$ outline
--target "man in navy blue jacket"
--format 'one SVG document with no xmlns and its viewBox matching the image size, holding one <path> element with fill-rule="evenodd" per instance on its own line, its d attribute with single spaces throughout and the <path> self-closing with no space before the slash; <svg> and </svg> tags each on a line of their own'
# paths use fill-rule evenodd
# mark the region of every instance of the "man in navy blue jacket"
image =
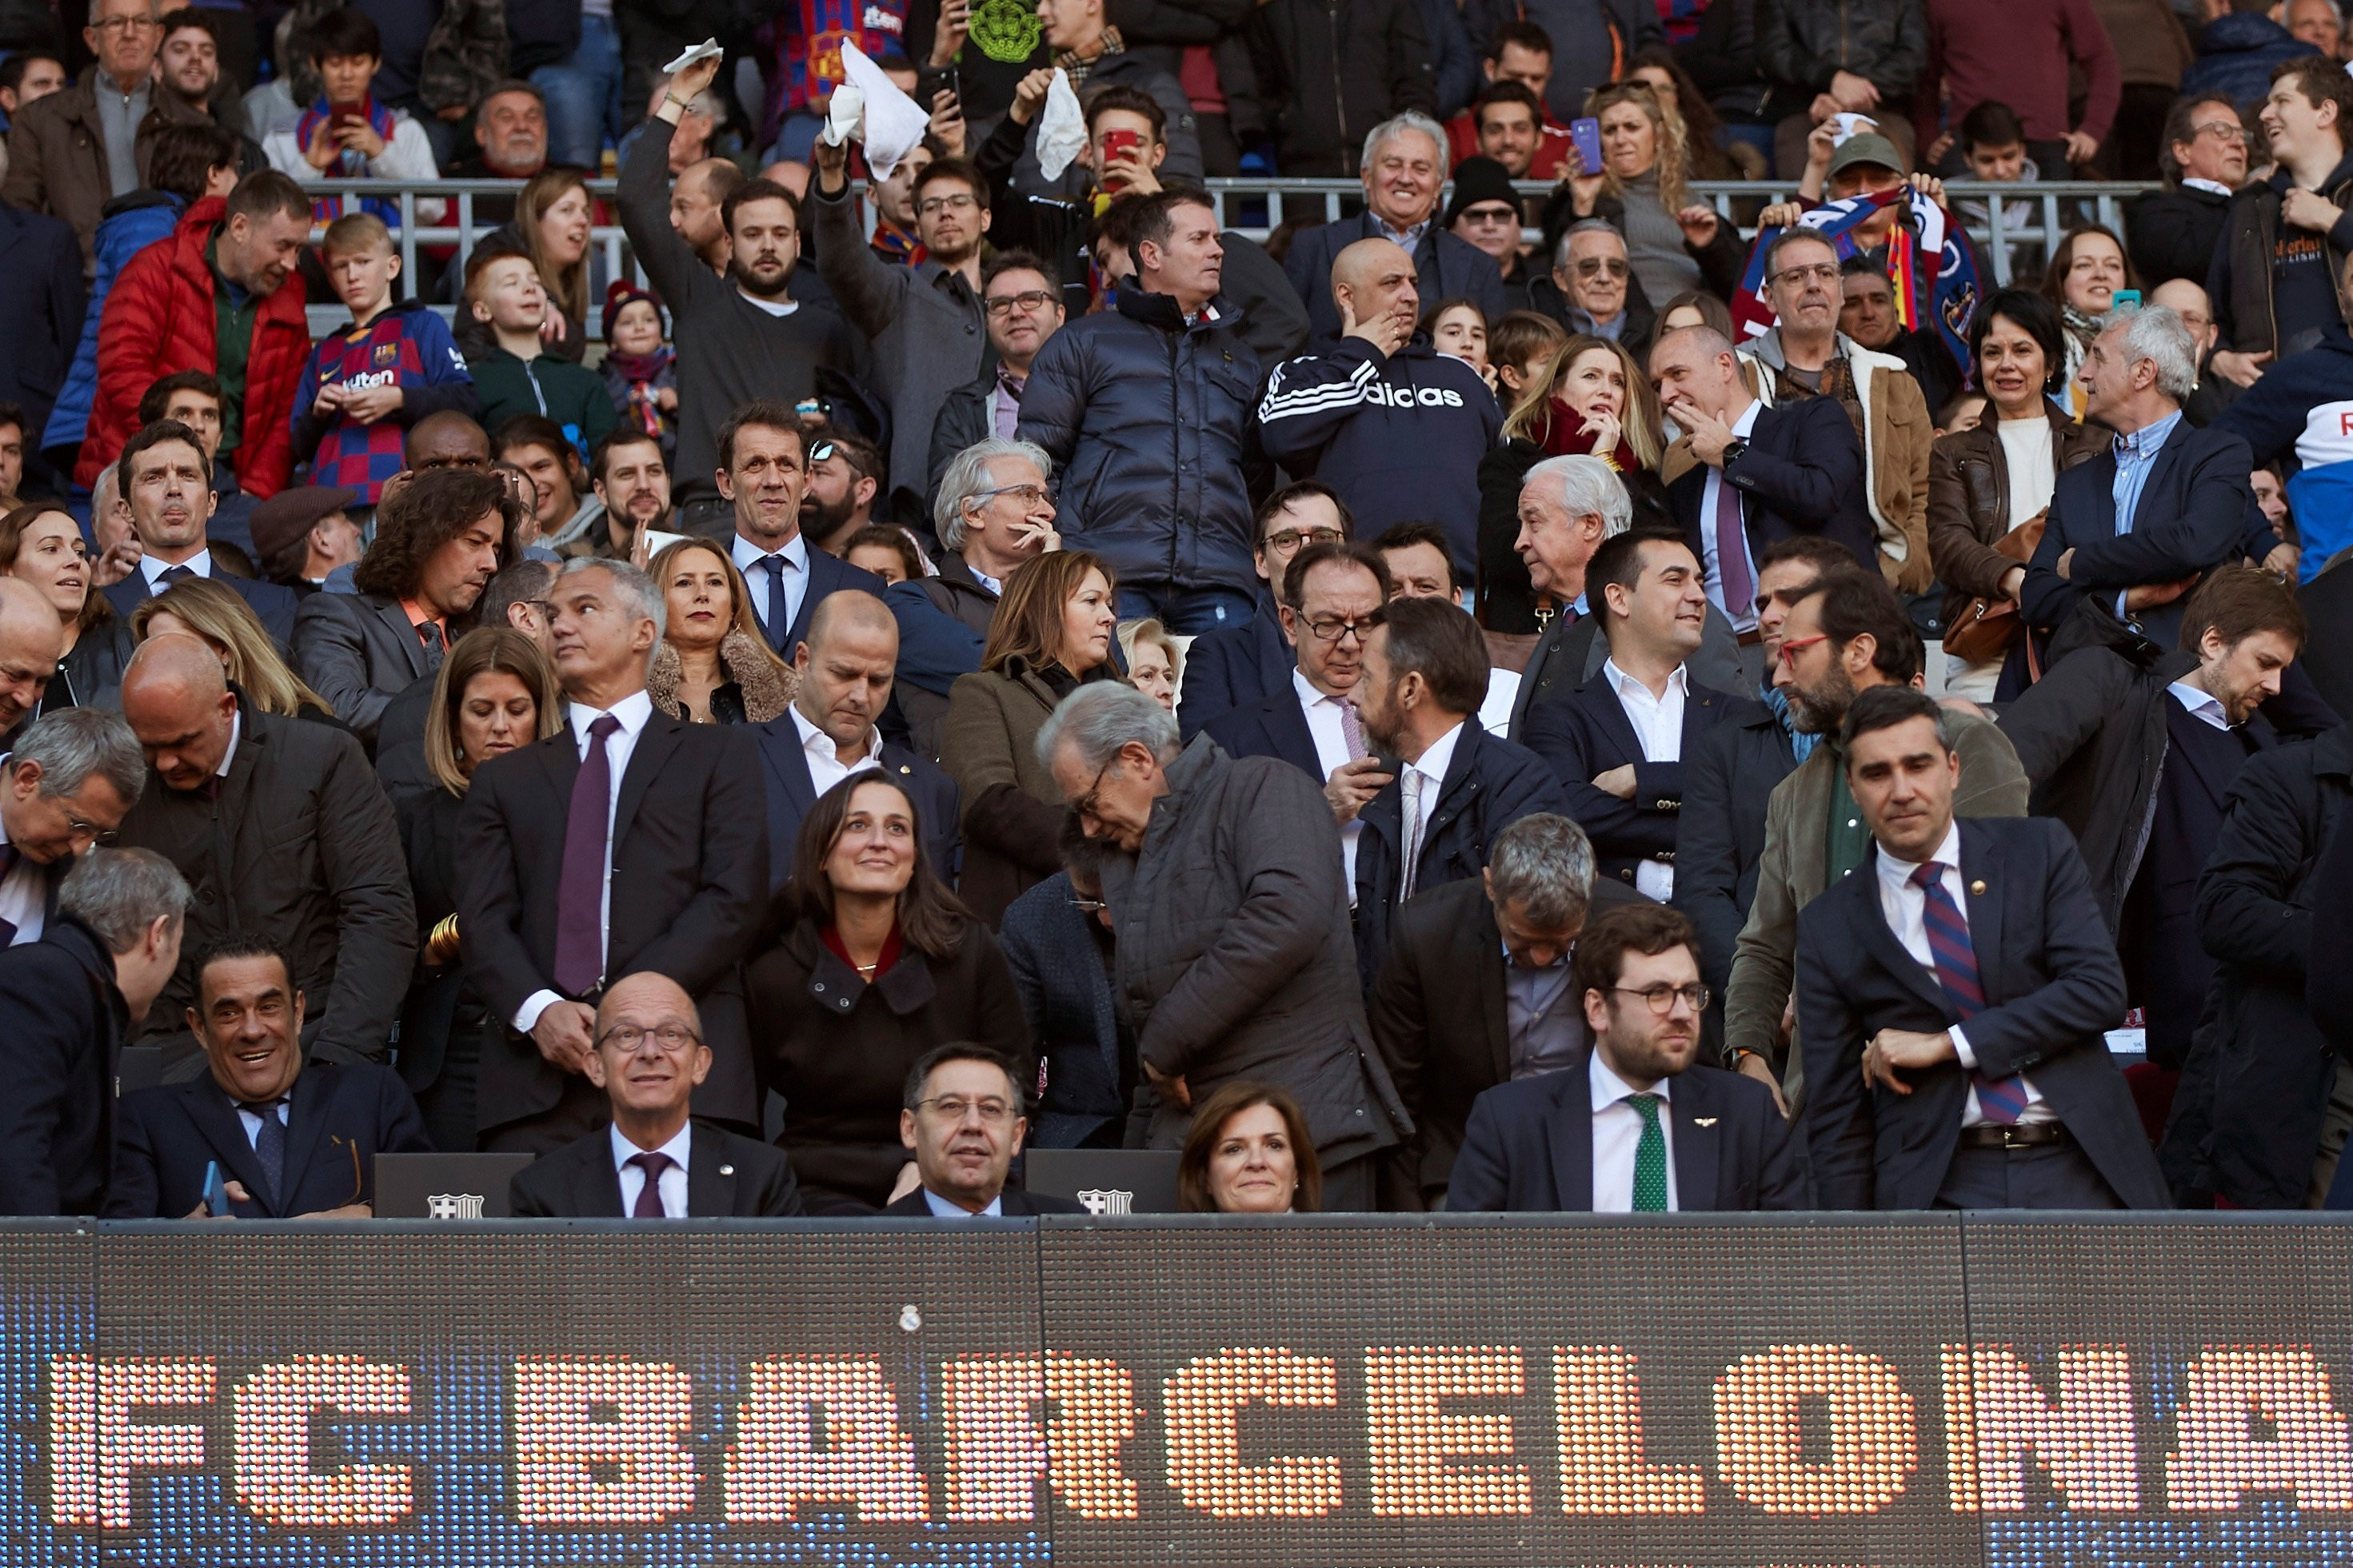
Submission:
<svg viewBox="0 0 2353 1568">
<path fill-rule="evenodd" d="M 1308 305 L 1312 343 L 1332 343 L 1346 331 L 1331 286 L 1334 263 L 1343 250 L 1362 238 L 1414 237 L 1413 260 L 1431 299 L 1470 297 L 1492 323 L 1507 310 L 1501 274 L 1494 259 L 1435 221 L 1449 173 L 1448 142 L 1442 127 L 1423 114 L 1409 110 L 1373 127 L 1366 136 L 1366 153 L 1361 171 L 1366 205 L 1360 215 L 1299 232 L 1286 253 L 1283 268 L 1294 290 Z"/>
<path fill-rule="evenodd" d="M 1219 715 L 1259 702 L 1289 684 L 1294 653 L 1282 626 L 1280 613 L 1288 565 L 1304 547 L 1342 542 L 1355 538 L 1352 514 L 1335 490 L 1319 481 L 1307 479 L 1279 489 L 1255 510 L 1253 560 L 1262 585 L 1255 613 L 1247 624 L 1202 634 L 1187 652 L 1179 698 L 1180 735 L 1187 742 Z"/>
<path fill-rule="evenodd" d="M 1314 474 L 1336 487 L 1370 534 L 1402 521 L 1434 520 L 1447 530 L 1458 574 L 1475 571 L 1480 497 L 1476 486 L 1463 482 L 1499 438 L 1504 416 L 1493 395 L 1468 363 L 1437 353 L 1417 325 L 1421 306 L 1414 260 L 1403 247 L 1383 237 L 1349 244 L 1333 264 L 1331 286 L 1345 333 L 1331 348 L 1276 365 L 1257 414 L 1265 451 L 1292 471 Z"/>
<path fill-rule="evenodd" d="M 428 1150 L 419 1113 L 408 1089 L 392 1069 L 368 1063 L 304 1062 L 300 1045 L 304 1000 L 284 954 L 255 938 L 229 937 L 217 942 L 197 961 L 195 1005 L 186 1009 L 186 1025 L 204 1045 L 209 1071 L 198 1079 L 134 1091 L 121 1101 L 114 1172 L 104 1214 L 112 1218 L 203 1217 L 207 1171 L 216 1164 L 225 1179 L 230 1208 L 237 1217 L 365 1218 L 373 1213 L 375 1155 Z"/>
</svg>

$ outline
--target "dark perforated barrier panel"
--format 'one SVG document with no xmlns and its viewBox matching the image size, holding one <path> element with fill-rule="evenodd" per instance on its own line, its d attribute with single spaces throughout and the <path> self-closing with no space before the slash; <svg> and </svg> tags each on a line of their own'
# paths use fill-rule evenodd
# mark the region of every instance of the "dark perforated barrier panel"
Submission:
<svg viewBox="0 0 2353 1568">
<path fill-rule="evenodd" d="M 1366 1219 L 667 1226 L 40 1227 L 0 1231 L 0 1568 L 740 1568 L 773 1564 L 1015 1568 L 1032 1563 L 1418 1568 L 1439 1564 L 2158 1568 L 2353 1563 L 2353 1229 L 2316 1219 L 2036 1221 L 1927 1215 L 1778 1220 Z"/>
</svg>

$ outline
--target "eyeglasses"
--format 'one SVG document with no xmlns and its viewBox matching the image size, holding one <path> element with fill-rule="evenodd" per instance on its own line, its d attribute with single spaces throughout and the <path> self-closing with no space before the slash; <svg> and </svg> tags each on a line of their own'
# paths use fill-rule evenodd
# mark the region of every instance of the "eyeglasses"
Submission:
<svg viewBox="0 0 2353 1568">
<path fill-rule="evenodd" d="M 1340 531 L 1327 528 L 1287 529 L 1270 533 L 1265 537 L 1264 543 L 1284 552 L 1295 552 L 1304 544 L 1335 544 L 1344 542 L 1345 536 Z"/>
<path fill-rule="evenodd" d="M 979 205 L 970 194 L 959 193 L 949 195 L 926 198 L 916 203 L 916 211 L 922 216 L 935 216 L 945 211 L 963 211 L 975 208 Z"/>
<path fill-rule="evenodd" d="M 1333 617 L 1322 617 L 1307 620 L 1305 625 L 1310 633 L 1320 642 L 1335 643 L 1345 637 L 1353 633 L 1360 647 L 1368 637 L 1370 631 L 1382 623 L 1378 616 L 1348 620 Z"/>
<path fill-rule="evenodd" d="M 1014 294 L 988 297 L 985 301 L 987 311 L 991 317 L 1001 317 L 1008 315 L 1018 309 L 1025 312 L 1034 312 L 1044 309 L 1055 300 L 1056 296 L 1051 290 L 1028 290 Z"/>
<path fill-rule="evenodd" d="M 2210 136 L 2225 144 L 2244 144 L 2248 139 L 2243 126 L 2235 121 L 2216 121 L 2195 125 L 2192 129 L 2192 136 Z"/>
<path fill-rule="evenodd" d="M 68 824 L 69 837 L 87 838 L 96 847 L 111 847 L 118 842 L 120 835 L 116 830 L 100 828 L 97 825 L 69 816 Z"/>
<path fill-rule="evenodd" d="M 1067 900 L 1069 907 L 1089 914 L 1099 913 L 1108 909 L 1107 903 L 1100 900 L 1079 898 L 1073 898 Z"/>
<path fill-rule="evenodd" d="M 976 492 L 967 499 L 969 502 L 976 502 L 1002 495 L 1011 495 L 1018 498 L 1028 508 L 1053 504 L 1055 496 L 1048 487 L 1033 483 L 1025 484 L 997 488 Z"/>
<path fill-rule="evenodd" d="M 1611 991 L 1642 997 L 1654 1016 L 1667 1016 L 1678 1000 L 1687 1003 L 1694 1013 L 1704 1012 L 1711 996 L 1710 987 L 1703 984 L 1694 984 L 1679 986 L 1660 984 L 1641 988 L 1613 986 Z"/>
<path fill-rule="evenodd" d="M 1812 637 L 1785 641 L 1781 646 L 1778 656 L 1780 664 L 1794 668 L 1795 656 L 1799 650 L 1830 640 L 1828 634 L 1819 634 Z"/>
<path fill-rule="evenodd" d="M 1818 264 L 1813 266 L 1789 268 L 1773 275 L 1772 281 L 1778 284 L 1794 283 L 1810 280 L 1827 285 L 1835 284 L 1840 275 L 1838 267 L 1831 264 Z"/>
<path fill-rule="evenodd" d="M 1630 263 L 1623 258 L 1587 257 L 1575 262 L 1575 275 L 1581 278 L 1595 278 L 1606 273 L 1610 277 L 1622 279 L 1630 275 Z"/>
<path fill-rule="evenodd" d="M 917 1101 L 917 1109 L 927 1109 L 942 1121 L 952 1124 L 964 1122 L 968 1114 L 976 1111 L 982 1123 L 991 1127 L 1005 1125 L 1013 1116 L 1013 1107 L 1006 1100 L 995 1099 L 968 1100 L 960 1096 L 944 1096 Z"/>
<path fill-rule="evenodd" d="M 1520 215 L 1512 207 L 1498 205 L 1467 209 L 1459 216 L 1458 221 L 1466 221 L 1476 226 L 1503 225 L 1519 226 L 1521 222 Z"/>
<path fill-rule="evenodd" d="M 90 25 L 93 29 L 102 33 L 118 32 L 126 33 L 149 31 L 160 27 L 160 20 L 153 16 L 133 15 L 92 21 Z"/>
<path fill-rule="evenodd" d="M 609 1043 L 624 1055 L 635 1054 L 650 1038 L 665 1055 L 682 1055 L 701 1043 L 698 1035 L 682 1026 L 671 1025 L 651 1030 L 630 1025 L 621 1025 L 606 1031 L 598 1039 L 599 1047 Z"/>
<path fill-rule="evenodd" d="M 1088 791 L 1074 805 L 1074 810 L 1082 819 L 1096 817 L 1099 795 L 1108 769 L 1117 759 L 1114 753 L 1098 771 Z"/>
</svg>

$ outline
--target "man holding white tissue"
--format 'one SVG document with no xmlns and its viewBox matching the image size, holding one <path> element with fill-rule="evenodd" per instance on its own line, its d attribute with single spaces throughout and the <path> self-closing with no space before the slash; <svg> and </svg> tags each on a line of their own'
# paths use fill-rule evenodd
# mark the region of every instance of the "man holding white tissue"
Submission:
<svg viewBox="0 0 2353 1568">
<path fill-rule="evenodd" d="M 1141 90 L 1158 103 L 1165 114 L 1167 154 L 1158 172 L 1161 176 L 1198 182 L 1205 175 L 1191 100 L 1176 78 L 1144 56 L 1129 53 L 1117 27 L 1106 23 L 1104 0 L 1039 0 L 1037 9 L 1047 44 L 1054 52 L 1054 60 L 1082 101 L 1095 89 L 1114 83 Z M 1090 178 L 1084 169 L 1064 168 L 1050 181 L 1039 166 L 1038 129 L 1033 126 L 1015 177 L 1016 187 L 1028 195 L 1079 199 L 1085 194 Z"/>
<path fill-rule="evenodd" d="M 707 57 L 678 71 L 622 167 L 617 192 L 623 226 L 650 281 L 672 311 L 680 402 L 675 477 L 681 520 L 691 532 L 707 524 L 722 535 L 732 528 L 732 510 L 716 498 L 717 429 L 742 404 L 763 399 L 792 403 L 814 394 L 819 368 L 856 374 L 864 346 L 839 310 L 828 302 L 791 300 L 790 279 L 800 252 L 800 203 L 788 189 L 765 179 L 747 180 L 729 194 L 721 210 L 733 251 L 725 276 L 715 275 L 670 225 L 669 148 L 688 106 L 712 83 L 721 62 Z"/>
</svg>

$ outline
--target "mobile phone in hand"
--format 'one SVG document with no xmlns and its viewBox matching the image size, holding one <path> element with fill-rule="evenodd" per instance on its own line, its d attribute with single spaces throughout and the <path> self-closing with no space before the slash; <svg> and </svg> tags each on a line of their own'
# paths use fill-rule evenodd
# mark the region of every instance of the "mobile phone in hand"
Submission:
<svg viewBox="0 0 2353 1568">
<path fill-rule="evenodd" d="M 208 1162 L 203 1189 L 203 1198 L 208 1214 L 214 1217 L 225 1217 L 232 1213 L 231 1202 L 227 1193 L 225 1178 L 219 1161 Z"/>
<path fill-rule="evenodd" d="M 1598 175 L 1603 169 L 1599 118 L 1584 117 L 1572 121 L 1569 129 L 1573 143 L 1582 163 L 1583 172 L 1588 175 Z"/>
<path fill-rule="evenodd" d="M 1113 168 L 1117 162 L 1138 148 L 1141 143 L 1141 133 L 1133 130 L 1109 130 L 1103 134 L 1103 168 L 1099 172 L 1101 184 L 1107 192 L 1116 192 L 1124 188 L 1128 182 L 1123 177 L 1113 174 Z"/>
</svg>

